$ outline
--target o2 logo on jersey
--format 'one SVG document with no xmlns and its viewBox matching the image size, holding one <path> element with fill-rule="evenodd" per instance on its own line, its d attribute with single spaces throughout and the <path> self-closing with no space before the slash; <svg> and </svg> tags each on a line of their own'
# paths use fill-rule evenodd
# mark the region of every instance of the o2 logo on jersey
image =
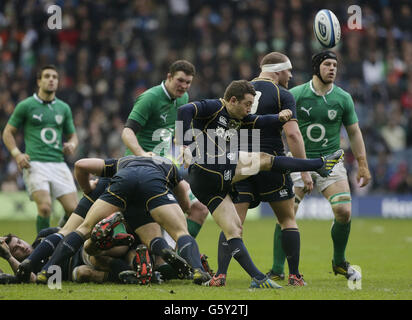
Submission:
<svg viewBox="0 0 412 320">
<path fill-rule="evenodd" d="M 312 142 L 321 142 L 322 140 L 322 147 L 326 147 L 329 139 L 325 138 L 326 131 L 325 127 L 321 124 L 317 123 L 313 123 L 315 124 L 312 124 L 307 127 L 306 134 L 307 138 Z M 314 130 L 315 130 L 317 137 L 314 136 L 313 131 Z"/>
<path fill-rule="evenodd" d="M 59 148 L 59 142 L 57 139 L 58 135 L 55 129 L 53 128 L 43 128 L 40 133 L 41 140 L 46 144 L 50 145 L 55 143 L 54 148 Z"/>
</svg>

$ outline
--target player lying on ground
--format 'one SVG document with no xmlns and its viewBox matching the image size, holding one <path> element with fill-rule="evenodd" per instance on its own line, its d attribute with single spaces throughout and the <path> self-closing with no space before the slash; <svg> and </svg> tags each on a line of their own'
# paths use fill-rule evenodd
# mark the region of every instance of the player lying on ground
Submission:
<svg viewBox="0 0 412 320">
<path fill-rule="evenodd" d="M 56 264 L 70 256 L 90 237 L 94 225 L 99 221 L 118 211 L 123 211 L 128 225 L 138 233 L 138 228 L 149 223 L 146 222 L 151 219 L 156 222 L 170 234 L 177 243 L 178 253 L 193 269 L 193 282 L 199 284 L 208 280 L 210 276 L 203 268 L 197 243 L 188 233 L 184 215 L 175 197 L 181 195 L 183 190 L 180 186 L 181 177 L 175 165 L 168 159 L 161 157 L 143 157 L 129 156 L 124 158 L 107 160 L 99 159 L 83 159 L 76 162 L 75 171 L 82 170 L 85 174 L 80 177 L 76 174 L 80 186 L 86 194 L 93 190 L 90 184 L 89 173 L 99 176 L 112 177 L 110 184 L 103 193 L 93 204 L 87 214 L 83 223 L 73 232 L 66 236 L 56 249 L 50 260 L 38 275 L 38 281 L 47 283 L 47 268 L 51 265 Z M 159 237 L 150 240 L 149 246 L 154 254 L 166 250 L 170 247 L 163 238 Z M 181 271 L 191 270 L 187 268 Z"/>
<path fill-rule="evenodd" d="M 137 283 L 131 276 L 131 272 L 136 268 L 136 250 L 124 245 L 104 251 L 104 255 L 92 256 L 88 255 L 84 247 L 79 248 L 71 259 L 66 259 L 59 265 L 63 281 L 94 282 L 100 283 L 104 282 Z M 16 273 L 22 261 L 28 257 L 48 236 L 54 234 L 59 231 L 59 228 L 48 228 L 41 231 L 36 238 L 32 245 L 13 234 L 9 234 L 0 238 L 0 256 L 7 260 L 14 273 Z M 4 273 L 0 275 L 0 284 L 17 283 L 21 283 L 21 281 L 17 276 Z M 36 282 L 36 277 L 35 272 L 39 271 L 42 265 L 44 265 L 47 259 L 44 259 L 38 263 L 29 275 L 29 282 Z M 95 246 L 91 242 L 84 244 Z"/>
</svg>

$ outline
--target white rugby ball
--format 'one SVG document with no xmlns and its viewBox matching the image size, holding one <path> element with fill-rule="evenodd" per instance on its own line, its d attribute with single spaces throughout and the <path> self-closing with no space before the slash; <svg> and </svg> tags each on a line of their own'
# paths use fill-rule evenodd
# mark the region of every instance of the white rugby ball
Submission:
<svg viewBox="0 0 412 320">
<path fill-rule="evenodd" d="M 327 48 L 331 48 L 335 46 L 340 41 L 341 35 L 341 30 L 339 21 L 335 15 L 331 10 L 325 9 L 321 9 L 316 15 L 313 24 L 313 28 L 315 36 L 322 46 Z"/>
</svg>

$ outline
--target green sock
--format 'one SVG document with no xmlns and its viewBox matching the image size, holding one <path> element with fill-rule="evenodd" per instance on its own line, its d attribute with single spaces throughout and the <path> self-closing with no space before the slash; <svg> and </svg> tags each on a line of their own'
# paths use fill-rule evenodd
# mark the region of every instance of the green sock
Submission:
<svg viewBox="0 0 412 320">
<path fill-rule="evenodd" d="M 331 234 L 333 242 L 333 246 L 334 250 L 333 257 L 334 264 L 338 265 L 345 261 L 345 252 L 350 232 L 351 225 L 351 221 L 345 224 L 339 222 L 335 219 L 332 226 L 331 230 Z"/>
<path fill-rule="evenodd" d="M 120 223 L 120 224 L 116 226 L 113 230 L 113 236 L 114 236 L 119 233 L 127 233 L 125 226 L 123 223 Z"/>
<path fill-rule="evenodd" d="M 284 264 L 286 256 L 283 250 L 282 243 L 282 236 L 281 227 L 277 222 L 276 225 L 274 234 L 273 251 L 273 262 L 272 271 L 278 274 L 284 274 Z"/>
<path fill-rule="evenodd" d="M 50 217 L 43 217 L 39 215 L 37 215 L 36 225 L 37 231 L 38 234 L 42 229 L 49 228 L 50 226 Z"/>
<path fill-rule="evenodd" d="M 186 219 L 188 227 L 189 234 L 194 238 L 197 236 L 202 226 L 202 225 L 187 218 Z"/>
</svg>

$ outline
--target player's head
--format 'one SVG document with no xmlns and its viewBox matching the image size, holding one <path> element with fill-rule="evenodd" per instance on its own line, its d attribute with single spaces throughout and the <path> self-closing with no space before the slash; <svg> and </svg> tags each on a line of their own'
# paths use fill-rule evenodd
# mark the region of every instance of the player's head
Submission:
<svg viewBox="0 0 412 320">
<path fill-rule="evenodd" d="M 58 75 L 57 68 L 53 65 L 47 65 L 45 66 L 44 66 L 38 71 L 37 76 L 37 84 L 39 88 L 39 90 L 41 90 L 48 94 L 55 92 L 56 92 L 58 85 Z"/>
<path fill-rule="evenodd" d="M 260 63 L 260 68 L 261 66 L 262 73 L 273 73 L 275 79 L 277 79 L 278 83 L 284 87 L 288 89 L 288 83 L 292 77 L 292 72 L 291 74 L 292 67 L 291 63 L 288 57 L 282 53 L 276 52 L 271 52 L 263 57 Z"/>
<path fill-rule="evenodd" d="M 19 261 L 21 262 L 22 261 L 30 255 L 33 251 L 33 250 L 32 246 L 25 241 L 13 234 L 7 234 L 7 235 L 3 237 L 4 242 L 7 244 L 10 250 L 11 255 Z"/>
<path fill-rule="evenodd" d="M 315 76 L 325 84 L 333 83 L 336 77 L 337 69 L 337 56 L 333 51 L 327 50 L 316 54 L 312 56 L 312 71 L 314 76 Z"/>
<path fill-rule="evenodd" d="M 250 113 L 256 92 L 252 84 L 245 80 L 239 80 L 235 81 L 232 81 L 226 89 L 224 95 L 224 99 L 227 103 L 228 113 L 233 117 L 237 119 L 242 119 Z"/>
<path fill-rule="evenodd" d="M 194 76 L 196 71 L 193 64 L 185 60 L 178 60 L 171 64 L 169 68 L 165 85 L 168 91 L 172 96 L 172 98 L 178 98 L 182 96 L 190 87 Z"/>
</svg>

